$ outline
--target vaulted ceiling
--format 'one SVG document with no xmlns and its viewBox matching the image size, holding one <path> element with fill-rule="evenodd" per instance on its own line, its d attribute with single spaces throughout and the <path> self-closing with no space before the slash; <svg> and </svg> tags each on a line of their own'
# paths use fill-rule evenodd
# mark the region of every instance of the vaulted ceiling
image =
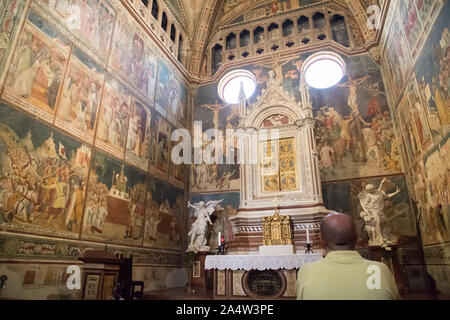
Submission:
<svg viewBox="0 0 450 320">
<path fill-rule="evenodd" d="M 376 33 L 367 29 L 367 17 L 366 8 L 372 4 L 381 4 L 390 2 L 390 0 L 164 0 L 173 10 L 178 17 L 187 32 L 191 50 L 189 53 L 190 61 L 188 68 L 192 75 L 198 74 L 202 58 L 210 36 L 219 28 L 239 20 L 247 13 L 251 13 L 252 17 L 265 16 L 322 2 L 336 7 L 347 12 L 359 26 L 363 35 L 367 42 L 372 41 Z"/>
</svg>

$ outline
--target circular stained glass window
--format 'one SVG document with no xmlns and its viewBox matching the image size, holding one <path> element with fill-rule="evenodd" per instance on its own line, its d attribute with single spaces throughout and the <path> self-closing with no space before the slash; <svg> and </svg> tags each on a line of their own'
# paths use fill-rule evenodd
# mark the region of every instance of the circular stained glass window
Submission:
<svg viewBox="0 0 450 320">
<path fill-rule="evenodd" d="M 344 60 L 337 54 L 333 52 L 320 52 L 311 56 L 304 62 L 303 69 L 306 83 L 310 86 L 317 89 L 324 89 L 332 87 L 341 81 L 345 74 L 346 68 Z"/>
<path fill-rule="evenodd" d="M 232 104 L 238 104 L 241 99 L 240 93 L 242 88 L 245 96 L 245 99 L 249 99 L 254 93 L 256 88 L 256 79 L 254 75 L 250 71 L 244 70 L 235 70 L 228 73 L 223 77 L 219 83 L 218 88 L 218 93 L 220 98 L 227 103 Z"/>
</svg>

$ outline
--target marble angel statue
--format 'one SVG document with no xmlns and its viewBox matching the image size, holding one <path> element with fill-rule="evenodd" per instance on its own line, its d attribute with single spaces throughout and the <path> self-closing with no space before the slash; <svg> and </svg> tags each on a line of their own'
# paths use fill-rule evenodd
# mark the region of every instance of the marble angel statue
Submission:
<svg viewBox="0 0 450 320">
<path fill-rule="evenodd" d="M 365 225 L 365 229 L 368 233 L 370 239 L 369 242 L 369 246 L 384 246 L 394 244 L 397 240 L 394 236 L 390 234 L 390 228 L 388 227 L 386 218 L 384 215 L 384 206 L 385 200 L 392 198 L 400 192 L 398 186 L 395 193 L 387 194 L 381 189 L 386 179 L 383 179 L 378 189 L 373 184 L 368 184 L 365 189 L 358 196 L 363 211 L 359 215 L 364 219 Z"/>
<path fill-rule="evenodd" d="M 195 204 L 188 203 L 188 208 L 194 208 L 194 216 L 196 219 L 193 223 L 189 232 L 188 235 L 190 238 L 189 246 L 187 251 L 192 251 L 196 252 L 201 251 L 208 251 L 211 249 L 205 244 L 207 243 L 206 234 L 207 226 L 212 224 L 210 217 L 210 215 L 214 212 L 214 208 L 224 200 L 219 200 L 217 201 L 210 201 L 205 204 L 203 201 Z"/>
</svg>

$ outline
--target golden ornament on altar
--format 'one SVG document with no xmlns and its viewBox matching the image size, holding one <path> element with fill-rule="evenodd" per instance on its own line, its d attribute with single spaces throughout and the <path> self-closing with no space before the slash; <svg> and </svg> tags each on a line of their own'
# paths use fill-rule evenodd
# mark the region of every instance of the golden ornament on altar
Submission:
<svg viewBox="0 0 450 320">
<path fill-rule="evenodd" d="M 268 217 L 264 217 L 263 226 L 263 233 L 264 245 L 288 245 L 292 244 L 292 231 L 291 220 L 290 216 L 284 216 L 279 214 L 278 207 L 275 212 L 274 216 Z"/>
</svg>

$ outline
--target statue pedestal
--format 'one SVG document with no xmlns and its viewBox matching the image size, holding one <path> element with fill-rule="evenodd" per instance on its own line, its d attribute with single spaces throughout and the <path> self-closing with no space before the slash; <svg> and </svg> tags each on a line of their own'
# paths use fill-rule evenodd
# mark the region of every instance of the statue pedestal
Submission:
<svg viewBox="0 0 450 320">
<path fill-rule="evenodd" d="M 204 296 L 206 296 L 208 289 L 211 289 L 209 284 L 212 284 L 212 280 L 210 276 L 211 272 L 207 272 L 205 268 L 205 264 L 206 256 L 210 254 L 208 251 L 201 251 L 197 253 L 192 265 L 191 282 L 191 287 L 195 292 L 197 294 Z"/>
<path fill-rule="evenodd" d="M 370 256 L 372 260 L 381 262 L 387 265 L 391 271 L 394 275 L 400 294 L 407 292 L 407 287 L 401 266 L 400 265 L 397 252 L 399 247 L 395 246 L 391 246 L 392 250 L 388 257 L 385 253 L 384 247 L 376 246 L 369 246 Z"/>
</svg>

